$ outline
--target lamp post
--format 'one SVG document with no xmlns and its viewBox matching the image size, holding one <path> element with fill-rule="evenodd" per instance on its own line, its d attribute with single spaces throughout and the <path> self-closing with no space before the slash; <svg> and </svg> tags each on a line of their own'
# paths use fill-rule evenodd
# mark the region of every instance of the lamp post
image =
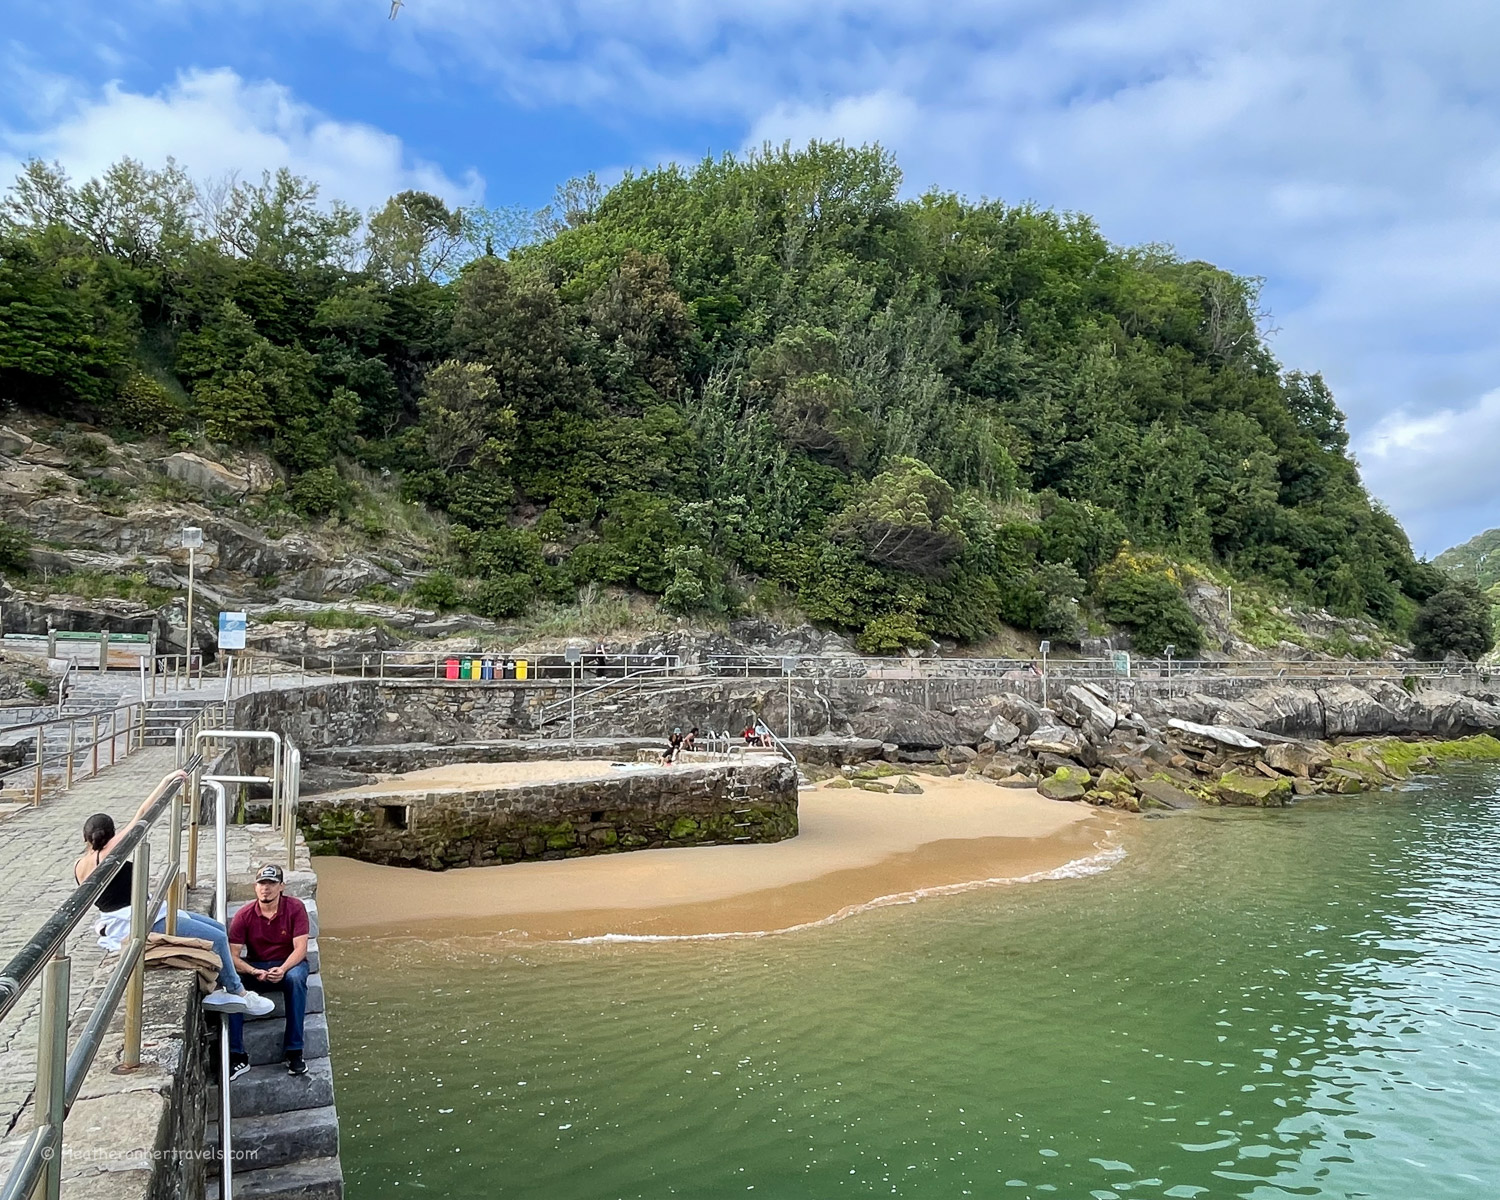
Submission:
<svg viewBox="0 0 1500 1200">
<path fill-rule="evenodd" d="M 201 527 L 187 526 L 182 529 L 182 545 L 189 551 L 189 575 L 186 614 L 187 627 L 185 637 L 186 664 L 189 686 L 192 686 L 193 617 L 195 570 L 195 551 L 203 545 L 203 533 Z"/>
<path fill-rule="evenodd" d="M 788 711 L 787 718 L 787 738 L 794 737 L 792 681 L 797 665 L 797 658 L 793 656 L 783 656 L 782 661 L 782 670 L 786 678 Z"/>
<path fill-rule="evenodd" d="M 1042 685 L 1043 707 L 1048 707 L 1048 672 L 1047 659 L 1050 649 L 1050 640 L 1041 640 L 1039 650 L 1042 657 Z"/>
<path fill-rule="evenodd" d="M 576 690 L 579 670 L 582 659 L 582 652 L 580 648 L 575 646 L 566 646 L 565 651 L 565 660 L 570 668 L 570 704 L 569 739 L 570 743 L 576 740 Z"/>
<path fill-rule="evenodd" d="M 1167 677 L 1168 695 L 1171 696 L 1172 662 L 1173 655 L 1175 652 L 1175 644 L 1169 644 L 1164 647 L 1164 651 L 1166 659 L 1166 671 Z"/>
</svg>

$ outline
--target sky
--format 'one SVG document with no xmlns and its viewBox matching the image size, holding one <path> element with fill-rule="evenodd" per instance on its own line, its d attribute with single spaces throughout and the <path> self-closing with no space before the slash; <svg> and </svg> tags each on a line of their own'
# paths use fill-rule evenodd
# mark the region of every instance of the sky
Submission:
<svg viewBox="0 0 1500 1200">
<path fill-rule="evenodd" d="M 910 195 L 931 187 L 1091 214 L 1113 243 L 1170 243 L 1181 255 L 1261 278 L 1273 351 L 1286 368 L 1323 372 L 1345 412 L 1364 480 L 1428 556 L 1500 523 L 1500 5 L 1469 0 L 1239 0 L 801 0 L 405 0 L 393 20 L 390 0 L 12 0 L 0 38 L 0 178 L 9 179 L 27 157 L 58 161 L 80 180 L 127 154 L 157 166 L 170 154 L 199 178 L 288 166 L 365 209 L 404 187 L 432 190 L 454 202 L 541 207 L 562 180 L 592 171 L 608 182 L 628 170 L 811 137 L 880 142 L 898 157 Z"/>
</svg>

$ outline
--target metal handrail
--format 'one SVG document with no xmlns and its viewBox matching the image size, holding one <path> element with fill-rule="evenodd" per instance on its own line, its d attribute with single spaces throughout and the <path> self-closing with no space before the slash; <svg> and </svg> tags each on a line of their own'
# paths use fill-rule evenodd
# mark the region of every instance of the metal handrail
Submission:
<svg viewBox="0 0 1500 1200">
<path fill-rule="evenodd" d="M 794 766 L 799 765 L 796 756 L 768 724 L 762 721 L 757 714 L 752 711 L 751 714 L 753 727 L 763 731 L 769 735 L 777 749 L 788 758 Z"/>
<path fill-rule="evenodd" d="M 16 1007 L 28 987 L 40 976 L 42 989 L 33 1128 L 0 1192 L 0 1200 L 26 1200 L 41 1186 L 42 1194 L 55 1199 L 59 1192 L 64 1124 L 122 999 L 125 1003 L 123 1067 L 140 1066 L 145 941 L 163 904 L 168 904 L 168 930 L 175 928 L 175 899 L 180 885 L 184 786 L 202 763 L 196 757 L 186 770 L 173 770 L 151 793 L 141 818 L 0 972 L 0 1021 Z M 127 861 L 133 864 L 130 938 L 71 1054 L 67 1050 L 71 961 L 66 952 L 67 941 Z M 150 829 L 170 807 L 168 860 L 155 894 L 150 894 Z"/>
<path fill-rule="evenodd" d="M 15 734 L 33 730 L 36 760 L 0 772 L 0 781 L 7 781 L 16 776 L 31 776 L 32 804 L 41 804 L 47 767 L 62 764 L 65 788 L 72 786 L 76 760 L 80 754 L 87 754 L 90 778 L 101 770 L 99 748 L 109 745 L 109 765 L 144 746 L 146 705 L 138 700 L 109 709 L 101 709 L 84 716 L 54 718 L 6 726 L 3 731 L 8 739 Z M 68 733 L 68 748 L 48 755 L 46 748 L 47 730 L 66 726 Z M 80 744 L 76 729 L 81 722 L 90 727 L 90 738 Z M 99 725 L 108 718 L 108 733 L 101 734 Z M 119 740 L 124 737 L 123 754 L 119 754 Z M 122 723 L 120 713 L 128 714 Z"/>
</svg>

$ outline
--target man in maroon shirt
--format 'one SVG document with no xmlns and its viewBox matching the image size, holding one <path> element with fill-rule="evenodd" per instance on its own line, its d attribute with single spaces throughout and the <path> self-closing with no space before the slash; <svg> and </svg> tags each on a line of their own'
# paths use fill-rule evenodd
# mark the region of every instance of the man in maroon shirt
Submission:
<svg viewBox="0 0 1500 1200">
<path fill-rule="evenodd" d="M 310 931 L 309 917 L 301 899 L 283 894 L 284 875 L 279 865 L 265 865 L 255 879 L 256 901 L 241 908 L 233 917 L 228 928 L 228 939 L 237 970 L 244 976 L 256 979 L 263 990 L 280 989 L 286 996 L 284 1049 L 289 1075 L 303 1075 L 307 1070 L 303 1056 L 308 967 L 306 957 Z M 231 1079 L 237 1078 L 251 1068 L 243 1043 L 243 1016 L 230 1017 Z"/>
</svg>

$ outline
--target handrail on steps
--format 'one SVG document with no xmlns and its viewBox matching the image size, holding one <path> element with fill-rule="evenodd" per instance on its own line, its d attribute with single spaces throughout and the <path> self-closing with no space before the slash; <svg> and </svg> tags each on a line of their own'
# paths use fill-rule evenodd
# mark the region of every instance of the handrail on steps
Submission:
<svg viewBox="0 0 1500 1200">
<path fill-rule="evenodd" d="M 124 1045 L 122 1066 L 140 1065 L 143 1022 L 144 956 L 147 935 L 165 904 L 167 932 L 174 932 L 182 885 L 182 831 L 187 792 L 197 796 L 193 784 L 203 764 L 195 755 L 185 767 L 171 772 L 151 791 L 142 818 L 92 872 L 44 922 L 30 940 L 0 970 L 0 1022 L 16 1009 L 32 983 L 41 978 L 34 1127 L 22 1145 L 16 1161 L 0 1189 L 0 1200 L 26 1200 L 35 1195 L 57 1198 L 60 1190 L 64 1124 L 118 1009 L 124 1001 Z M 100 894 L 128 862 L 133 864 L 130 936 L 76 1045 L 69 1053 L 71 959 L 67 953 L 68 940 L 87 919 Z M 150 893 L 150 830 L 165 813 L 169 813 L 167 861 L 154 895 Z M 224 833 L 220 825 L 219 843 L 222 862 Z"/>
</svg>

